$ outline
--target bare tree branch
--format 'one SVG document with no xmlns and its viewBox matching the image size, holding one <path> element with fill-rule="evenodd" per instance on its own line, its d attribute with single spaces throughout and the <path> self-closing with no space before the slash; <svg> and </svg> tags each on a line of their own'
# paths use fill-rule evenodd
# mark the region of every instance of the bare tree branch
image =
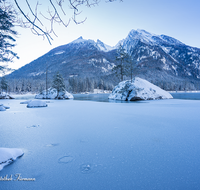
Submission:
<svg viewBox="0 0 200 190">
<path fill-rule="evenodd" d="M 31 21 L 28 17 L 23 11 L 20 7 L 18 3 L 17 4 L 17 0 L 14 0 L 14 1 L 16 5 L 20 11 L 21 13 L 28 22 L 34 26 L 31 28 L 37 35 L 39 35 L 44 36 L 44 34 L 51 45 L 51 41 L 49 40 L 53 40 L 49 33 L 44 31 L 43 28 L 42 30 L 40 26 L 39 28 L 39 26 L 34 23 L 36 22 Z M 41 30 L 42 34 L 38 33 L 35 29 L 36 27 L 40 32 Z"/>
<path fill-rule="evenodd" d="M 43 38 L 47 38 L 47 39 L 50 44 L 53 39 L 51 35 L 52 34 L 56 36 L 57 36 L 54 29 L 54 24 L 57 23 L 63 25 L 65 28 L 69 25 L 71 19 L 76 23 L 76 24 L 80 24 L 86 21 L 87 18 L 82 19 L 81 21 L 77 21 L 77 16 L 81 14 L 82 11 L 78 10 L 81 6 L 85 6 L 90 7 L 95 6 L 99 4 L 101 0 L 66 0 L 69 4 L 70 9 L 68 10 L 72 9 L 74 11 L 73 12 L 70 20 L 69 16 L 66 23 L 66 16 L 67 16 L 65 8 L 64 10 L 64 5 L 66 1 L 62 0 L 58 0 L 52 1 L 54 0 L 48 0 L 51 6 L 50 6 L 53 10 L 49 8 L 47 8 L 47 10 L 48 16 L 44 16 L 46 15 L 40 11 L 39 13 L 38 6 L 42 4 L 38 1 L 35 7 L 35 12 L 33 11 L 33 7 L 29 4 L 30 0 L 25 0 L 26 3 L 28 7 L 28 12 L 32 13 L 30 14 L 26 13 L 27 10 L 20 8 L 22 7 L 18 4 L 19 0 L 14 0 L 15 3 L 19 11 L 24 19 L 21 19 L 21 25 L 24 27 L 30 28 L 34 35 L 43 36 Z M 49 29 L 46 27 L 42 21 L 42 17 L 43 18 L 49 21 L 50 25 Z M 121 0 L 105 0 L 106 3 L 117 1 L 123 1 Z M 39 15 L 37 14 L 40 13 Z"/>
<path fill-rule="evenodd" d="M 43 26 L 42 22 L 40 21 L 37 15 L 37 8 L 39 4 L 39 2 L 37 2 L 35 9 L 35 14 L 34 14 L 30 5 L 28 1 L 29 0 L 26 0 L 26 2 L 31 12 L 34 17 L 34 21 L 33 21 L 35 24 L 35 20 L 38 20 L 41 25 Z"/>
</svg>

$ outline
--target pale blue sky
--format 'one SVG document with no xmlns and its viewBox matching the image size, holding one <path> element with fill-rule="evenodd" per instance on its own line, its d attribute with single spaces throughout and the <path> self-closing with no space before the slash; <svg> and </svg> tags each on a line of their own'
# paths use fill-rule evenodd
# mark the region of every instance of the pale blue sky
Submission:
<svg viewBox="0 0 200 190">
<path fill-rule="evenodd" d="M 107 3 L 103 0 L 98 6 L 91 8 L 82 7 L 83 11 L 79 18 L 83 19 L 87 16 L 87 20 L 82 25 L 75 25 L 73 22 L 66 28 L 58 26 L 54 29 L 59 37 L 54 37 L 54 41 L 49 46 L 48 41 L 34 35 L 27 29 L 16 28 L 20 34 L 17 39 L 17 45 L 13 50 L 18 53 L 21 59 L 13 61 L 15 62 L 9 65 L 13 68 L 17 68 L 30 62 L 54 48 L 61 45 L 66 44 L 76 39 L 81 36 L 85 39 L 92 39 L 96 41 L 98 39 L 109 45 L 113 46 L 117 44 L 119 40 L 125 38 L 132 29 L 143 29 L 149 32 L 160 35 L 163 34 L 173 37 L 188 45 L 200 48 L 200 22 L 199 24 L 200 13 L 199 9 L 200 5 L 200 0 L 125 0 L 122 2 L 117 1 L 112 3 Z"/>
</svg>

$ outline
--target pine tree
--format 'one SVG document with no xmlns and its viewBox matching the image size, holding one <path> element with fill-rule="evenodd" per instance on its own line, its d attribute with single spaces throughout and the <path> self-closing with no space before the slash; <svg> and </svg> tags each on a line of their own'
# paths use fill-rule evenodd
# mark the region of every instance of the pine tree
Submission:
<svg viewBox="0 0 200 190">
<path fill-rule="evenodd" d="M 126 67 L 125 63 L 128 56 L 128 55 L 125 51 L 125 50 L 122 45 L 123 44 L 120 44 L 118 50 L 117 49 L 118 56 L 116 58 L 117 61 L 119 61 L 119 64 L 113 68 L 114 73 L 118 76 L 120 76 L 122 82 L 125 74 L 126 76 Z"/>
<path fill-rule="evenodd" d="M 8 87 L 8 83 L 5 77 L 2 77 L 1 80 L 0 85 L 0 89 L 1 87 L 2 91 L 7 91 Z"/>
<path fill-rule="evenodd" d="M 10 6 L 5 5 L 5 0 L 0 0 L 0 62 L 4 62 L 13 61 L 11 60 L 15 57 L 19 58 L 15 55 L 17 54 L 10 50 L 16 45 L 12 43 L 16 41 L 15 40 L 13 37 L 13 36 L 17 35 L 17 32 L 13 30 L 14 24 L 12 23 L 15 23 L 15 14 L 11 6 Z M 5 67 L 1 66 L 0 65 L 0 70 L 1 70 Z"/>
<path fill-rule="evenodd" d="M 128 65 L 127 66 L 127 76 L 130 76 L 131 80 L 131 84 L 133 79 L 133 78 L 135 70 L 136 70 L 137 65 L 136 64 L 136 60 L 133 59 L 131 55 L 128 54 L 127 61 Z"/>
<path fill-rule="evenodd" d="M 60 92 L 61 92 L 65 93 L 66 87 L 65 86 L 63 77 L 59 74 L 59 72 L 57 72 L 57 74 L 54 76 L 53 83 L 52 87 L 56 89 L 57 91 L 57 98 Z"/>
</svg>

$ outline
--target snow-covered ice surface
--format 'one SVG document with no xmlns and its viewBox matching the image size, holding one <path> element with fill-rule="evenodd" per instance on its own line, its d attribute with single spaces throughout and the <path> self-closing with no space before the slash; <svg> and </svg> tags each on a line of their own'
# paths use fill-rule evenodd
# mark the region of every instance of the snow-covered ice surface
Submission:
<svg viewBox="0 0 200 190">
<path fill-rule="evenodd" d="M 19 157 L 23 155 L 23 151 L 21 149 L 13 148 L 1 148 L 0 146 L 0 172 L 3 168 L 3 167 L 11 163 Z"/>
<path fill-rule="evenodd" d="M 146 80 L 142 79 L 138 77 L 135 77 L 132 82 L 132 84 L 130 80 L 120 82 L 113 90 L 111 95 L 110 93 L 109 99 L 128 101 L 143 100 L 147 100 L 164 99 L 168 99 L 173 98 L 167 91 L 163 90 L 157 86 L 151 83 Z"/>
<path fill-rule="evenodd" d="M 25 105 L 19 103 L 22 100 L 4 100 L 3 104 L 8 105 L 12 108 L 4 112 L 0 112 L 0 143 L 1 147 L 19 147 L 24 150 L 24 154 L 20 159 L 4 168 L 0 173 L 0 176 L 13 175 L 19 172 L 23 178 L 35 178 L 35 182 L 6 182 L 0 181 L 0 189 L 14 189 L 18 190 L 23 189 L 51 190 L 58 189 L 64 189 L 87 190 L 91 189 L 100 190 L 133 190 L 168 189 L 172 190 L 179 189 L 197 190 L 200 186 L 200 182 L 199 178 L 200 174 L 200 119 L 199 115 L 200 109 L 200 100 L 181 100 L 169 99 L 167 100 L 161 100 L 124 103 L 107 103 L 87 101 L 76 101 L 54 100 L 54 102 L 48 105 L 48 109 L 27 109 Z"/>
</svg>

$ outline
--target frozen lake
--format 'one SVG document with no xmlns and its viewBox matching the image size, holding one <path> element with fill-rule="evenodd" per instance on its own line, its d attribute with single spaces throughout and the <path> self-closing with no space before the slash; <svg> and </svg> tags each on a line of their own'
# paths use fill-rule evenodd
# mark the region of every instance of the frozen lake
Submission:
<svg viewBox="0 0 200 190">
<path fill-rule="evenodd" d="M 196 100 L 200 100 L 200 92 L 178 92 L 176 93 L 171 93 L 171 95 L 172 95 L 174 99 L 181 99 Z"/>
<path fill-rule="evenodd" d="M 124 103 L 132 103 L 134 102 L 129 102 L 119 101 L 109 100 L 108 98 L 109 94 L 73 94 L 74 98 L 74 100 L 89 101 L 107 102 Z M 200 100 L 200 92 L 195 93 L 187 92 L 175 92 L 170 94 L 175 98 L 173 99 L 185 99 L 196 100 Z M 26 95 L 15 95 L 13 96 L 17 99 L 25 100 L 32 99 L 36 96 L 34 95 L 28 95 L 24 94 Z"/>
<path fill-rule="evenodd" d="M 5 167 L 0 173 L 0 177 L 13 175 L 20 173 L 23 178 L 34 178 L 37 180 L 32 182 L 14 181 L 0 181 L 0 189 L 7 190 L 35 189 L 40 190 L 70 189 L 79 190 L 138 190 L 142 189 L 146 190 L 155 189 L 161 190 L 168 189 L 188 189 L 197 190 L 200 186 L 200 124 L 200 100 L 181 100 L 171 99 L 173 100 L 143 101 L 139 103 L 114 103 L 87 101 L 67 100 L 51 100 L 47 108 L 26 108 L 26 104 L 20 104 L 21 100 L 1 100 L 0 103 L 11 107 L 6 112 L 0 112 L 0 143 L 1 147 L 14 148 L 20 148 L 24 150 L 24 155 L 12 164 Z"/>
</svg>

